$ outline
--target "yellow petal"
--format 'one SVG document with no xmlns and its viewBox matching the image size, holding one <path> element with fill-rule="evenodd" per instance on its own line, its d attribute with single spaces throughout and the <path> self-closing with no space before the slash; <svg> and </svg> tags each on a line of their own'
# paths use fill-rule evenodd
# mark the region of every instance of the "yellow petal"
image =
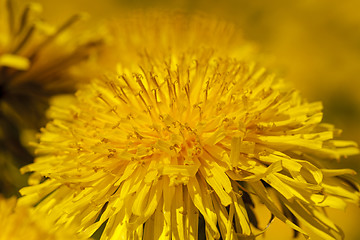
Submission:
<svg viewBox="0 0 360 240">
<path fill-rule="evenodd" d="M 185 223 L 184 221 L 185 236 L 184 240 L 197 240 L 198 238 L 198 230 L 199 212 L 198 208 L 195 206 L 188 190 L 188 187 L 184 187 L 184 192 L 183 190 L 184 197 Z"/>
<path fill-rule="evenodd" d="M 208 184 L 209 184 L 218 196 L 224 206 L 228 206 L 231 202 L 231 198 L 229 194 L 232 189 L 231 187 L 231 183 L 228 177 L 225 173 L 220 171 L 216 168 L 217 164 L 215 162 L 214 167 L 213 167 L 209 169 L 206 167 L 200 167 L 200 171 Z"/>
<path fill-rule="evenodd" d="M 4 54 L 0 56 L 0 67 L 3 66 L 16 69 L 17 70 L 25 70 L 29 69 L 30 65 L 30 63 L 29 59 L 26 58 L 21 56 L 10 54 Z"/>
<path fill-rule="evenodd" d="M 185 234 L 184 236 L 185 231 L 184 226 L 184 217 L 186 213 L 185 211 L 186 211 L 184 207 L 185 201 L 183 193 L 183 187 L 184 186 L 180 185 L 175 187 L 175 191 L 174 200 L 172 207 L 172 222 L 175 223 L 171 225 L 172 229 L 172 237 L 175 239 L 185 239 Z"/>
<path fill-rule="evenodd" d="M 276 206 L 272 200 L 270 198 L 268 193 L 267 193 L 265 188 L 261 182 L 254 182 L 252 183 L 248 183 L 259 198 L 267 207 L 270 211 L 276 217 L 282 221 L 287 224 L 295 230 L 296 230 L 303 234 L 306 238 L 310 238 L 309 237 L 304 230 L 303 230 L 288 219 L 285 216 Z"/>
<path fill-rule="evenodd" d="M 300 221 L 300 222 L 308 227 L 324 240 L 335 240 L 340 238 L 341 234 L 337 228 L 326 216 L 319 212 L 313 209 L 306 209 L 296 200 L 292 202 L 286 201 L 288 200 L 283 199 L 283 202 Z M 314 214 L 310 214 L 311 211 Z"/>
<path fill-rule="evenodd" d="M 200 212 L 203 216 L 206 222 L 212 230 L 215 236 L 220 237 L 220 233 L 219 233 L 216 225 L 217 221 L 217 217 L 213 209 L 211 199 L 208 190 L 207 185 L 201 177 L 194 177 L 196 178 L 191 178 L 187 186 L 188 191 L 191 198 L 194 204 L 199 210 Z"/>
</svg>

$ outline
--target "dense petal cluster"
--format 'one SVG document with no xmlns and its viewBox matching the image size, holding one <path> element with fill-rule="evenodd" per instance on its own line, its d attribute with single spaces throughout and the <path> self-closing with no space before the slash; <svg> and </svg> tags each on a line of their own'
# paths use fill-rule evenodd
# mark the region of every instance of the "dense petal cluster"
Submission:
<svg viewBox="0 0 360 240">
<path fill-rule="evenodd" d="M 20 207 L 16 206 L 16 198 L 5 199 L 0 195 L 0 239 L 4 239 L 21 240 L 25 238 L 29 240 L 55 240 L 74 239 L 81 240 L 89 239 L 77 235 L 75 229 L 68 227 L 54 228 L 53 222 L 45 215 L 34 211 L 34 209 L 24 206 Z"/>
<path fill-rule="evenodd" d="M 358 154 L 356 143 L 333 139 L 339 132 L 331 125 L 322 123 L 321 102 L 309 103 L 280 80 L 254 64 L 229 58 L 221 58 L 213 55 L 211 50 L 203 49 L 193 53 L 171 54 L 165 58 L 145 56 L 139 65 L 130 67 L 119 64 L 117 74 L 105 76 L 94 81 L 76 93 L 76 98 L 66 97 L 54 102 L 48 114 L 53 120 L 42 130 L 35 163 L 22 168 L 24 172 L 34 171 L 39 182 L 21 190 L 20 204 L 37 204 L 36 210 L 52 214 L 59 226 L 73 222 L 81 223 L 78 231 L 91 236 L 101 225 L 106 224 L 101 239 L 198 239 L 198 231 L 206 233 L 207 239 L 246 239 L 255 237 L 257 221 L 252 209 L 253 199 L 258 198 L 273 215 L 307 237 L 304 225 L 324 239 L 336 239 L 341 237 L 341 230 L 328 219 L 321 209 L 327 207 L 343 209 L 347 202 L 359 203 L 359 190 L 356 184 L 346 177 L 355 173 L 348 169 L 327 169 L 323 159 L 337 159 L 344 155 Z"/>
</svg>

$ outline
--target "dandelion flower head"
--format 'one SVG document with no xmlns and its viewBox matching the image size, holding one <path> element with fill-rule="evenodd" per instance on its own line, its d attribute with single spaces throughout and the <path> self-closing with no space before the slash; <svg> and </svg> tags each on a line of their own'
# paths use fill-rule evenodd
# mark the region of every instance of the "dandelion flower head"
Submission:
<svg viewBox="0 0 360 240">
<path fill-rule="evenodd" d="M 170 53 L 164 56 L 140 55 L 138 65 L 119 64 L 116 73 L 104 75 L 78 91 L 75 97 L 65 97 L 54 100 L 48 116 L 53 119 L 42 131 L 37 149 L 37 158 L 34 163 L 23 168 L 22 172 L 33 172 L 33 184 L 21 190 L 20 205 L 35 204 L 37 211 L 48 213 L 56 220 L 58 226 L 74 222 L 79 224 L 78 231 L 90 237 L 101 225 L 105 225 L 101 239 L 197 239 L 199 232 L 205 232 L 207 239 L 250 239 L 263 232 L 258 230 L 252 206 L 252 199 L 257 199 L 265 205 L 273 215 L 307 237 L 304 225 L 324 239 L 336 239 L 342 237 L 342 232 L 321 210 L 325 207 L 344 209 L 348 202 L 359 203 L 358 186 L 346 176 L 356 173 L 349 169 L 326 169 L 326 161 L 358 153 L 357 145 L 350 141 L 333 140 L 338 132 L 332 125 L 322 123 L 321 102 L 309 103 L 280 79 L 251 62 L 214 54 L 213 48 L 204 48 L 196 50 Z"/>
<path fill-rule="evenodd" d="M 35 3 L 29 3 L 22 9 L 17 7 L 17 0 L 0 0 L 0 146 L 0 163 L 1 192 L 8 197 L 18 191 L 19 182 L 25 179 L 11 173 L 17 168 L 33 161 L 33 156 L 30 152 L 29 141 L 34 139 L 35 132 L 46 123 L 45 112 L 48 107 L 49 98 L 57 94 L 74 92 L 77 85 L 87 80 L 86 74 L 82 72 L 81 77 L 74 77 L 79 68 L 89 65 L 97 52 L 97 48 L 102 42 L 102 35 L 97 36 L 85 33 L 75 33 L 71 30 L 77 22 L 83 18 L 84 14 L 77 14 L 60 24 L 50 24 L 42 19 L 42 5 Z"/>
<path fill-rule="evenodd" d="M 75 15 L 67 20 L 61 26 L 56 27 L 42 20 L 41 16 L 42 6 L 36 3 L 30 3 L 21 11 L 17 11 L 14 0 L 0 0 L 0 94 L 1 112 L 8 117 L 12 116 L 16 121 L 22 119 L 21 115 L 26 115 L 27 121 L 34 124 L 38 123 L 49 96 L 60 93 L 75 91 L 76 81 L 81 82 L 70 77 L 72 68 L 89 57 L 95 47 L 101 43 L 100 38 L 96 37 L 92 38 L 81 34 L 77 35 L 77 40 L 74 40 L 73 34 L 69 30 L 74 24 L 83 18 L 84 14 Z M 29 104 L 25 107 L 23 103 L 26 102 Z M 29 111 L 28 106 L 32 106 Z"/>
</svg>

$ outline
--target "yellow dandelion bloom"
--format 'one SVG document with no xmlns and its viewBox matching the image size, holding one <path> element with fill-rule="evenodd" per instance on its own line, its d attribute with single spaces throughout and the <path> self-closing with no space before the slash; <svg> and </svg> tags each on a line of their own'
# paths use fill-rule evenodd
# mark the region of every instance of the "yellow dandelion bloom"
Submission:
<svg viewBox="0 0 360 240">
<path fill-rule="evenodd" d="M 45 124 L 45 111 L 48 107 L 48 98 L 56 94 L 74 92 L 76 85 L 85 79 L 71 77 L 77 66 L 91 56 L 95 48 L 101 43 L 100 36 L 87 36 L 79 32 L 75 34 L 69 30 L 74 24 L 81 19 L 82 15 L 75 15 L 58 27 L 53 26 L 43 21 L 41 17 L 42 6 L 33 2 L 28 4 L 22 12 L 17 11 L 13 0 L 0 0 L 0 146 L 0 165 L 6 165 L 15 168 L 32 162 L 33 157 L 27 150 L 29 140 L 39 128 Z M 14 189 L 7 183 L 10 178 L 13 183 L 19 181 L 15 175 L 10 175 L 7 168 L 1 168 L 0 173 L 1 185 L 6 185 L 0 191 L 6 196 L 14 194 L 18 189 Z"/>
<path fill-rule="evenodd" d="M 81 223 L 78 231 L 90 237 L 101 225 L 105 225 L 101 239 L 197 239 L 200 232 L 205 232 L 207 239 L 252 239 L 259 233 L 251 206 L 253 197 L 259 199 L 273 215 L 306 236 L 305 225 L 324 239 L 336 239 L 341 236 L 341 231 L 322 211 L 323 207 L 344 208 L 347 202 L 359 203 L 358 186 L 346 177 L 355 173 L 350 169 L 327 169 L 325 159 L 337 159 L 342 156 L 359 153 L 355 143 L 333 139 L 339 132 L 331 125 L 322 123 L 321 102 L 309 103 L 279 79 L 253 64 L 228 58 L 220 58 L 213 55 L 211 51 L 205 49 L 196 53 L 173 54 L 164 59 L 146 56 L 139 66 L 129 67 L 119 65 L 117 74 L 97 79 L 76 93 L 76 98 L 64 97 L 54 102 L 49 114 L 53 120 L 42 130 L 35 163 L 22 168 L 23 172 L 34 172 L 37 179 L 34 184 L 21 190 L 20 204 L 37 204 L 36 209 L 54 216 L 59 226 L 73 222 Z M 279 206 L 273 198 L 281 200 Z"/>
<path fill-rule="evenodd" d="M 32 240 L 40 240 L 38 239 L 46 240 L 83 239 L 88 239 L 81 236 L 77 235 L 75 229 L 70 227 L 64 227 L 56 229 L 53 226 L 53 221 L 49 219 L 45 214 L 37 213 L 31 208 L 23 206 L 16 206 L 17 201 L 15 197 L 8 199 L 6 199 L 0 196 L 0 240 L 21 240 L 25 239 Z"/>
<path fill-rule="evenodd" d="M 40 16 L 42 9 L 41 5 L 34 3 L 28 4 L 22 12 L 15 11 L 13 0 L 0 0 L 0 91 L 1 111 L 2 115 L 12 116 L 12 121 L 19 121 L 27 126 L 32 124 L 39 128 L 39 114 L 46 106 L 46 102 L 48 97 L 57 93 L 68 92 L 74 92 L 76 84 L 69 76 L 71 67 L 89 57 L 92 49 L 102 41 L 96 37 L 92 39 L 83 35 L 77 33 L 77 41 L 71 33 L 67 30 L 82 18 L 82 14 L 76 15 L 72 17 L 59 27 L 55 27 L 43 21 Z M 24 121 L 24 115 L 26 115 L 26 121 Z"/>
</svg>

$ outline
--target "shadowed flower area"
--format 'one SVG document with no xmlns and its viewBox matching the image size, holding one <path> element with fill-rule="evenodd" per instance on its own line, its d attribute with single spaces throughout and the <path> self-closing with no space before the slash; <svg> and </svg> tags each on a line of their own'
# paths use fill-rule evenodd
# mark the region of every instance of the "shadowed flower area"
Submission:
<svg viewBox="0 0 360 240">
<path fill-rule="evenodd" d="M 14 198 L 6 199 L 0 196 L 0 239 L 4 239 L 21 240 L 25 238 L 29 240 L 57 240 L 72 239 L 81 240 L 90 239 L 76 235 L 75 229 L 70 228 L 69 226 L 65 227 L 57 228 L 59 229 L 54 228 L 54 222 L 47 216 L 43 214 L 39 213 L 35 213 L 34 209 L 27 207 L 17 207 L 16 204 L 17 200 Z"/>
<path fill-rule="evenodd" d="M 359 203 L 359 187 L 350 177 L 356 173 L 349 169 L 327 169 L 328 162 L 339 160 L 343 156 L 357 154 L 359 150 L 354 142 L 338 140 L 339 131 L 331 124 L 322 123 L 322 105 L 318 102 L 307 102 L 299 93 L 281 80 L 249 60 L 249 55 L 231 55 L 232 50 L 242 52 L 249 45 L 240 43 L 237 50 L 230 44 L 225 46 L 213 43 L 224 40 L 225 34 L 217 34 L 218 29 L 210 29 L 216 39 L 209 42 L 202 29 L 217 25 L 196 25 L 199 21 L 187 22 L 182 18 L 173 17 L 168 21 L 184 21 L 179 28 L 170 28 L 167 22 L 155 23 L 163 37 L 136 38 L 136 34 L 128 38 L 115 38 L 122 30 L 114 33 L 114 45 L 119 42 L 119 47 L 111 50 L 116 55 L 108 60 L 110 65 L 115 60 L 119 61 L 116 72 L 107 73 L 81 88 L 74 97 L 66 96 L 54 99 L 48 114 L 52 120 L 42 131 L 36 152 L 37 157 L 34 163 L 22 168 L 22 172 L 34 172 L 31 178 L 31 186 L 21 189 L 20 205 L 36 205 L 35 210 L 51 215 L 58 227 L 69 224 L 79 225 L 77 231 L 89 237 L 100 227 L 104 226 L 100 239 L 197 239 L 203 232 L 207 239 L 253 239 L 266 230 L 258 227 L 254 202 L 261 202 L 276 217 L 304 236 L 308 236 L 307 228 L 323 239 L 342 239 L 342 231 L 322 212 L 325 207 L 344 209 L 348 203 Z M 193 36 L 199 46 L 194 50 L 192 43 L 186 36 Z M 130 42 L 128 51 L 120 45 L 126 41 Z M 120 61 L 125 56 L 132 57 L 134 61 Z M 156 28 L 151 27 L 145 36 L 150 36 Z M 165 40 L 162 44 L 154 44 L 155 39 Z M 144 22 L 154 23 L 154 18 L 150 18 Z M 135 27 L 132 32 L 143 32 Z"/>
<path fill-rule="evenodd" d="M 85 61 L 102 41 L 100 36 L 85 36 L 86 34 L 77 34 L 75 39 L 69 29 L 84 16 L 76 15 L 70 18 L 57 28 L 43 21 L 40 15 L 42 10 L 41 4 L 31 3 L 18 12 L 13 0 L 0 0 L 0 137 L 1 147 L 0 152 L 1 176 L 1 192 L 6 195 L 13 195 L 21 183 L 21 177 L 16 177 L 16 170 L 11 175 L 12 169 L 33 161 L 28 149 L 27 140 L 32 139 L 31 135 L 46 123 L 44 113 L 48 106 L 48 98 L 57 94 L 74 92 L 79 82 L 84 81 L 86 74 L 81 78 L 73 78 L 72 70 L 81 62 Z M 13 176 L 8 178 L 3 176 L 9 176 Z"/>
</svg>

